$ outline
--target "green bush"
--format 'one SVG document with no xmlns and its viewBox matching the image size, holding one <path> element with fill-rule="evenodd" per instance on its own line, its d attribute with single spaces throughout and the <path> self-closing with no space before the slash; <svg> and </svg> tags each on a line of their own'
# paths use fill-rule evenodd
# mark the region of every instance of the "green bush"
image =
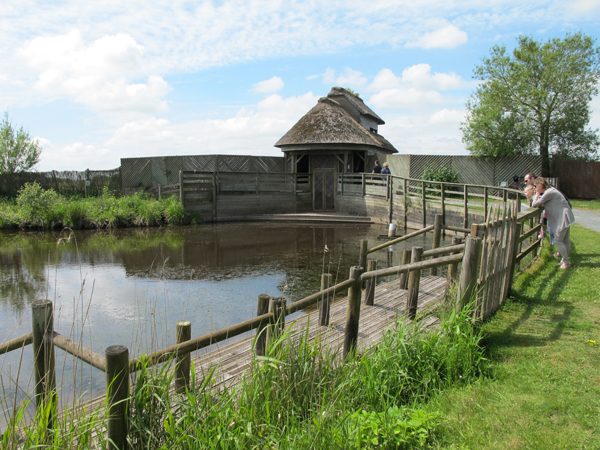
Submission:
<svg viewBox="0 0 600 450">
<path fill-rule="evenodd" d="M 185 210 L 183 206 L 179 200 L 176 196 L 172 196 L 165 199 L 162 199 L 161 202 L 163 206 L 164 215 L 167 223 L 174 225 L 180 225 L 184 223 L 185 219 Z"/>
<path fill-rule="evenodd" d="M 459 183 L 459 173 L 446 166 L 441 167 L 429 166 L 424 169 L 421 179 L 446 183 Z M 440 184 L 433 184 L 425 183 L 425 189 L 440 189 Z M 457 191 L 460 189 L 456 186 L 447 186 L 444 191 Z M 441 194 L 437 192 L 428 193 L 426 194 L 441 196 Z"/>
<path fill-rule="evenodd" d="M 22 220 L 22 225 L 33 226 L 37 226 L 45 228 L 52 227 L 59 219 L 56 208 L 60 200 L 58 194 L 52 190 L 43 190 L 37 182 L 32 183 L 26 183 L 19 191 L 16 201 Z"/>
</svg>

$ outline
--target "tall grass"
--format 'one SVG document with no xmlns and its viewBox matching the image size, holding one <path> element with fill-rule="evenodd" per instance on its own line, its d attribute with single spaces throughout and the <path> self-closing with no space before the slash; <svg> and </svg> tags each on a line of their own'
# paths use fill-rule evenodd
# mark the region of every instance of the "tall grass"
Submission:
<svg viewBox="0 0 600 450">
<path fill-rule="evenodd" d="M 177 198 L 173 196 L 160 200 L 156 200 L 143 193 L 137 193 L 131 196 L 117 197 L 105 187 L 103 196 L 95 198 L 66 198 L 51 190 L 44 190 L 36 182 L 25 184 L 14 201 L 4 200 L 0 201 L 0 228 L 30 228 L 47 229 L 68 227 L 73 229 L 90 228 L 110 228 L 140 226 L 156 226 L 166 224 L 181 225 L 188 220 L 183 207 Z"/>
<path fill-rule="evenodd" d="M 194 389 L 183 395 L 173 395 L 171 366 L 141 370 L 133 382 L 130 403 L 130 441 L 132 448 L 163 449 L 250 449 L 254 448 L 303 449 L 327 448 L 396 449 L 421 447 L 431 441 L 439 422 L 438 414 L 425 408 L 423 402 L 443 389 L 469 382 L 485 373 L 487 367 L 480 344 L 481 337 L 467 309 L 462 312 L 450 311 L 439 330 L 434 331 L 400 320 L 387 332 L 378 346 L 361 355 L 355 354 L 345 363 L 338 353 L 323 347 L 319 340 L 309 343 L 308 331 L 302 336 L 283 335 L 271 344 L 265 357 L 256 358 L 247 374 L 235 388 L 216 387 L 215 371 L 210 370 L 203 379 L 193 381 Z M 78 421 L 62 419 L 44 439 L 38 439 L 46 425 L 42 414 L 28 427 L 18 414 L 2 439 L 3 449 L 18 433 L 24 448 L 87 448 L 93 431 L 100 432 L 98 448 L 107 448 L 101 432 L 103 417 L 86 415 Z"/>
</svg>

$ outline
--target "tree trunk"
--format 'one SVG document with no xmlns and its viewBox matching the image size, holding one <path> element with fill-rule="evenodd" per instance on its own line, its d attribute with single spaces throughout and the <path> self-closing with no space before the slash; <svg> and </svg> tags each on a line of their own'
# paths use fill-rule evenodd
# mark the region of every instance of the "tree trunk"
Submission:
<svg viewBox="0 0 600 450">
<path fill-rule="evenodd" d="M 547 178 L 550 174 L 550 169 L 549 146 L 549 128 L 545 126 L 542 126 L 541 133 L 540 146 L 539 150 L 542 161 L 542 176 Z"/>
</svg>

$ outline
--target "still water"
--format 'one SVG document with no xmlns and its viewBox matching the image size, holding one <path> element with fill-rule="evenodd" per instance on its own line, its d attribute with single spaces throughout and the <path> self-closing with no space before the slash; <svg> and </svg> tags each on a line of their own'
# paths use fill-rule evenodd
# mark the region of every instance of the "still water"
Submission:
<svg viewBox="0 0 600 450">
<path fill-rule="evenodd" d="M 180 320 L 190 320 L 194 337 L 235 324 L 255 316 L 257 296 L 264 293 L 274 296 L 286 296 L 289 303 L 319 291 L 321 273 L 329 271 L 337 282 L 347 279 L 350 266 L 357 265 L 360 239 L 368 239 L 371 247 L 380 243 L 377 238 L 388 230 L 378 226 L 350 225 L 311 225 L 259 223 L 232 223 L 213 225 L 103 231 L 82 231 L 57 233 L 0 232 L 0 343 L 31 331 L 31 301 L 46 298 L 54 302 L 56 331 L 103 355 L 106 347 L 115 344 L 127 345 L 131 358 L 174 344 L 175 323 Z M 104 374 L 56 348 L 56 367 L 59 396 L 64 404 L 75 398 L 89 399 L 98 395 L 105 389 Z M 17 400 L 27 399 L 33 389 L 32 372 L 32 351 L 29 347 L 0 356 L 1 403 L 4 407 L 17 391 Z M 380 260 L 380 267 L 400 264 L 403 249 L 418 245 L 430 247 L 429 237 L 420 236 L 408 242 L 397 244 L 392 251 L 380 251 L 369 256 Z"/>
</svg>

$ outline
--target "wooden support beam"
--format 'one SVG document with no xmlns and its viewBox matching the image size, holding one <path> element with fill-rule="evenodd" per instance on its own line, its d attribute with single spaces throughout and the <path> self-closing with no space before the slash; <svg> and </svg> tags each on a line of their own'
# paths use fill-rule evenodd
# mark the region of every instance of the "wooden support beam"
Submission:
<svg viewBox="0 0 600 450">
<path fill-rule="evenodd" d="M 31 304 L 32 313 L 33 352 L 34 360 L 35 396 L 36 406 L 39 408 L 46 406 L 51 402 L 55 401 L 56 391 L 55 364 L 55 358 L 54 347 L 52 342 L 53 332 L 53 313 L 52 302 L 49 300 L 36 300 Z M 48 426 L 52 426 L 51 422 Z"/>
<path fill-rule="evenodd" d="M 419 289 L 421 273 L 421 269 L 411 270 L 409 274 L 408 287 L 408 293 L 407 308 L 408 316 L 411 320 L 415 319 L 417 310 Z M 412 249 L 411 263 L 417 263 L 421 261 L 421 256 L 424 248 L 415 246 Z"/>
<path fill-rule="evenodd" d="M 358 338 L 358 333 L 360 316 L 361 298 L 361 292 L 362 282 L 360 277 L 363 271 L 363 267 L 351 267 L 349 278 L 355 281 L 349 289 L 348 294 L 348 303 L 346 317 L 346 321 L 343 351 L 343 358 L 347 359 L 350 354 L 355 350 Z"/>
<path fill-rule="evenodd" d="M 457 280 L 458 270 L 458 263 L 454 263 L 449 265 L 448 270 L 448 281 L 450 285 L 455 284 Z M 457 246 L 462 244 L 462 238 L 458 236 L 453 236 L 452 241 L 452 246 Z M 456 254 L 460 251 L 455 251 L 451 254 Z"/>
<path fill-rule="evenodd" d="M 367 280 L 365 284 L 365 305 L 372 306 L 374 303 L 375 290 L 376 282 L 376 278 L 372 278 Z M 377 270 L 378 261 L 375 259 L 368 259 L 367 271 L 372 271 Z"/>
<path fill-rule="evenodd" d="M 321 301 L 319 305 L 319 320 L 320 326 L 328 326 L 330 318 L 330 310 L 331 306 L 330 295 L 329 293 L 322 293 L 321 296 Z M 324 273 L 321 278 L 321 292 L 326 291 L 331 285 L 333 278 L 332 274 Z"/>
<path fill-rule="evenodd" d="M 267 323 L 261 323 L 257 329 L 255 343 L 255 352 L 257 356 L 265 356 L 266 352 L 267 338 Z M 268 313 L 270 298 L 270 296 L 266 294 L 259 294 L 258 297 L 257 312 L 257 316 L 261 316 Z"/>
<path fill-rule="evenodd" d="M 408 272 L 405 272 L 400 275 L 399 286 L 400 289 L 406 290 L 408 286 Z M 403 266 L 407 265 L 410 263 L 411 257 L 411 250 L 403 250 L 402 263 Z"/>
<path fill-rule="evenodd" d="M 129 422 L 128 418 L 129 378 L 129 352 L 127 347 L 120 345 L 114 345 L 106 348 L 105 352 L 106 360 L 107 407 L 108 411 L 107 420 L 107 435 L 108 441 L 107 445 L 109 450 L 125 450 L 129 448 L 127 439 Z"/>
<path fill-rule="evenodd" d="M 443 217 L 441 214 L 437 214 L 435 217 L 433 237 L 432 250 L 436 249 L 440 246 L 441 240 L 441 236 L 443 225 Z M 437 276 L 437 267 L 432 267 L 430 270 L 430 276 Z"/>
<path fill-rule="evenodd" d="M 470 236 L 466 238 L 464 255 L 462 265 L 457 301 L 458 309 L 462 309 L 471 299 L 478 286 L 477 285 L 477 281 L 479 274 L 479 269 L 481 257 L 482 246 L 482 242 L 480 238 Z"/>
<path fill-rule="evenodd" d="M 176 360 L 175 383 L 176 392 L 183 393 L 190 389 L 191 361 L 190 353 L 178 355 Z M 176 343 L 179 344 L 189 341 L 191 338 L 191 323 L 188 321 L 179 321 L 176 325 Z"/>
</svg>

